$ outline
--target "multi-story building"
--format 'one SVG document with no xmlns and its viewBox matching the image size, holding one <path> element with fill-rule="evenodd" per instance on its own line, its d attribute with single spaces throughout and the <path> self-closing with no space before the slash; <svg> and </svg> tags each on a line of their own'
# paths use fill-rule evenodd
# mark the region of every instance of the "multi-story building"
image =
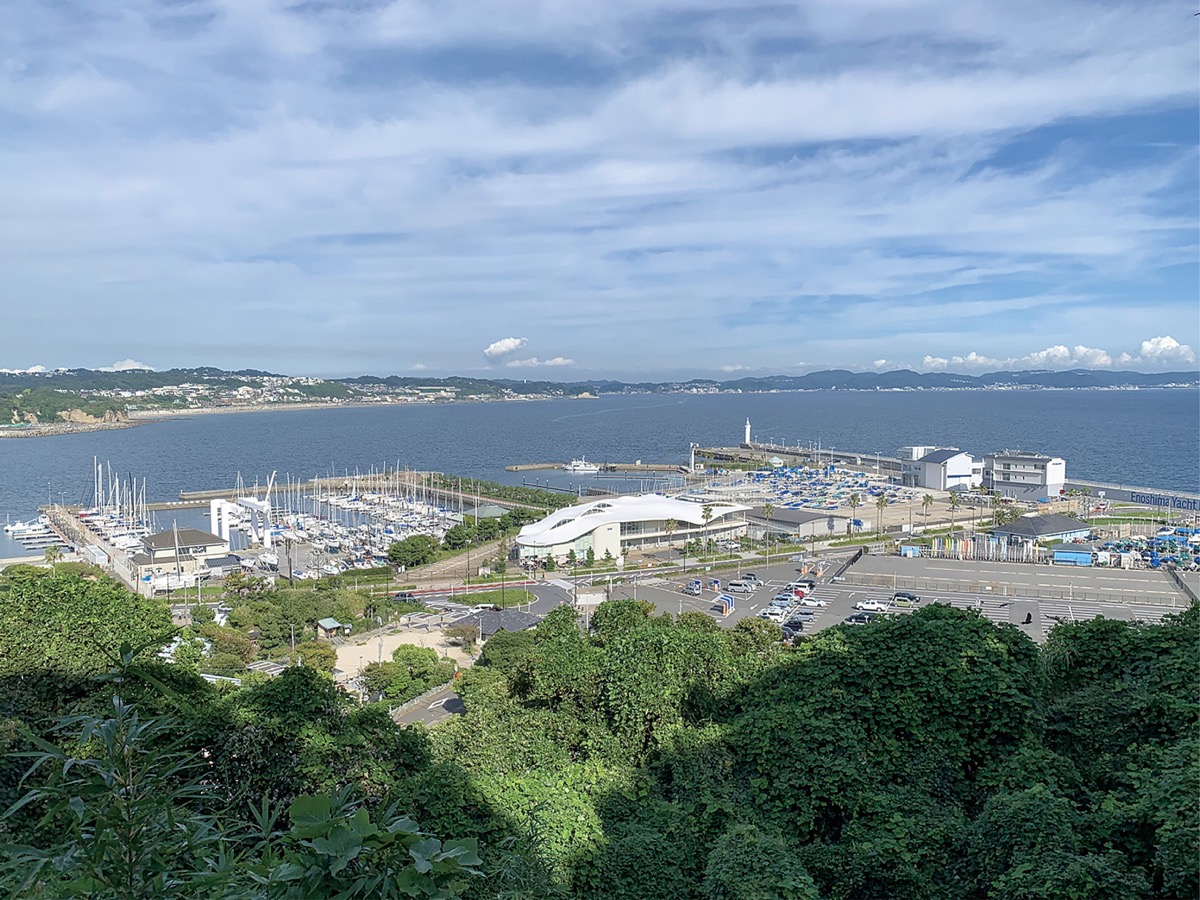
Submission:
<svg viewBox="0 0 1200 900">
<path fill-rule="evenodd" d="M 561 563 L 572 550 L 581 559 L 590 549 L 598 559 L 607 554 L 615 558 L 623 556 L 628 549 L 664 546 L 681 546 L 685 542 L 698 539 L 726 540 L 744 534 L 747 526 L 745 514 L 751 507 L 723 501 L 690 502 L 653 494 L 637 496 L 614 497 L 559 509 L 540 521 L 523 527 L 516 538 L 519 559 L 543 559 L 550 555 Z M 706 506 L 710 517 L 704 519 Z"/>
<path fill-rule="evenodd" d="M 942 448 L 930 446 L 901 447 L 899 454 L 901 465 L 901 484 L 908 487 L 917 487 L 941 491 L 956 490 L 968 490 L 978 487 L 982 481 L 982 464 L 968 453 L 957 448 Z"/>
<path fill-rule="evenodd" d="M 1043 454 L 1009 450 L 1003 450 L 984 456 L 983 486 L 1001 496 L 1017 500 L 1035 500 L 1056 497 L 1063 492 L 1065 481 L 1065 461 L 1061 458 L 1048 456 Z"/>
</svg>

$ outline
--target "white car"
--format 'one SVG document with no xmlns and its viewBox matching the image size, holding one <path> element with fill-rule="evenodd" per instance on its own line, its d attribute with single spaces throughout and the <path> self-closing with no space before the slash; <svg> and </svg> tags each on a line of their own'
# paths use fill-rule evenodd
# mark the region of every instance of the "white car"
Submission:
<svg viewBox="0 0 1200 900">
<path fill-rule="evenodd" d="M 801 607 L 822 608 L 827 606 L 827 601 L 816 598 L 814 597 L 808 596 L 806 597 L 797 598 L 795 602 Z"/>
<path fill-rule="evenodd" d="M 854 609 L 862 611 L 873 612 L 885 612 L 891 607 L 888 601 L 872 599 L 858 601 L 854 605 Z"/>
<path fill-rule="evenodd" d="M 788 616 L 787 610 L 776 607 L 769 607 L 758 613 L 758 617 L 777 623 L 783 622 Z"/>
</svg>

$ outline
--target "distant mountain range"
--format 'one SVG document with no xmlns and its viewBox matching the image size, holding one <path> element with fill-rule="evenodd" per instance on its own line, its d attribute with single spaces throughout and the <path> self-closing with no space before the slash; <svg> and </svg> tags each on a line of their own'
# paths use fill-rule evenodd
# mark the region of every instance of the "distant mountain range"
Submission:
<svg viewBox="0 0 1200 900">
<path fill-rule="evenodd" d="M 169 386 L 196 384 L 227 391 L 246 384 L 283 383 L 303 386 L 303 394 L 314 400 L 347 400 L 393 391 L 404 394 L 443 391 L 446 395 L 464 397 L 604 394 L 739 391 L 745 393 L 814 390 L 918 390 L 1030 388 L 1090 389 L 1200 386 L 1198 371 L 1153 373 L 1083 369 L 1003 371 L 974 375 L 945 372 L 824 370 L 796 376 L 778 375 L 721 380 L 705 379 L 658 382 L 626 382 L 615 380 L 557 381 L 497 378 L 382 376 L 365 375 L 338 379 L 301 378 L 255 370 L 226 371 L 210 367 L 155 370 L 104 371 L 84 369 L 63 369 L 40 372 L 0 372 L 0 396 L 15 394 L 28 387 L 87 394 L 148 391 Z"/>
</svg>

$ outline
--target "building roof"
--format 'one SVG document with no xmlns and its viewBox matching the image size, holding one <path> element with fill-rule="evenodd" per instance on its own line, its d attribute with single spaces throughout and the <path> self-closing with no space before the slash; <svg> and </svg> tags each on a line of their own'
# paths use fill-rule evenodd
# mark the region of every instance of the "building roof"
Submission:
<svg viewBox="0 0 1200 900">
<path fill-rule="evenodd" d="M 530 629 L 540 623 L 543 617 L 513 609 L 504 609 L 495 611 L 484 611 L 464 618 L 460 624 L 465 624 L 479 629 L 481 640 L 485 640 L 499 631 L 518 632 Z"/>
<path fill-rule="evenodd" d="M 924 463 L 940 464 L 961 455 L 966 455 L 965 451 L 950 449 L 939 449 L 930 452 L 921 457 L 918 461 Z"/>
<path fill-rule="evenodd" d="M 989 529 L 991 533 L 1011 535 L 1033 539 L 1065 534 L 1090 531 L 1090 526 L 1080 519 L 1058 514 L 1051 514 L 1039 516 L 1024 516 L 1009 524 Z"/>
<path fill-rule="evenodd" d="M 344 628 L 345 626 L 333 617 L 327 617 L 319 620 L 317 624 L 321 628 L 325 630 L 332 630 Z"/>
<path fill-rule="evenodd" d="M 204 560 L 205 565 L 210 569 L 241 567 L 241 560 L 237 555 L 230 554 L 219 557 L 211 557 Z"/>
<path fill-rule="evenodd" d="M 1061 459 L 1058 457 L 1053 457 L 1037 452 L 1030 452 L 1015 450 L 1004 449 L 987 454 L 987 458 L 1000 459 L 1022 459 L 1042 461 L 1048 461 Z"/>
<path fill-rule="evenodd" d="M 224 545 L 228 542 L 217 535 L 191 528 L 182 528 L 177 530 L 178 538 L 178 546 L 187 547 Z M 176 530 L 167 530 L 143 538 L 143 545 L 149 550 L 174 549 L 176 542 Z"/>
<path fill-rule="evenodd" d="M 470 507 L 463 510 L 461 515 L 464 520 L 471 518 L 499 518 L 509 512 L 509 510 L 496 504 L 486 504 L 475 507 Z"/>
<path fill-rule="evenodd" d="M 719 500 L 698 503 L 683 501 L 657 494 L 607 498 L 560 509 L 540 521 L 523 527 L 518 534 L 517 540 L 522 546 L 549 547 L 571 542 L 603 525 L 624 522 L 662 521 L 674 519 L 682 524 L 701 526 L 705 524 L 702 512 L 705 505 L 713 507 L 710 525 L 733 513 L 750 511 L 750 507 Z"/>
</svg>

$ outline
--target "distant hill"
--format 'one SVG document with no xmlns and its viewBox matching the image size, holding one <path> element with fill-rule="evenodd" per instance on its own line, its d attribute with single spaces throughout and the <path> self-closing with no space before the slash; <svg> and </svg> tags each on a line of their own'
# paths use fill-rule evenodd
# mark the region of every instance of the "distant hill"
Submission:
<svg viewBox="0 0 1200 900">
<path fill-rule="evenodd" d="M 380 399 L 380 395 L 397 394 L 418 398 L 438 390 L 446 396 L 499 399 L 516 396 L 573 397 L 612 393 L 755 392 L 822 390 L 923 390 L 1028 388 L 1071 389 L 1140 388 L 1200 385 L 1200 372 L 1139 373 L 1076 369 L 1063 371 L 1037 370 L 987 373 L 979 375 L 901 370 L 886 372 L 855 372 L 842 369 L 824 370 L 796 376 L 780 375 L 745 377 L 730 380 L 700 379 L 681 381 L 631 383 L 609 379 L 559 381 L 498 378 L 385 376 L 367 375 L 337 379 L 286 376 L 258 370 L 225 371 L 211 366 L 160 371 L 142 370 L 107 371 L 76 369 L 29 373 L 0 372 L 0 413 L 8 406 L 12 422 L 25 418 L 30 411 L 44 420 L 66 408 L 85 408 L 96 413 L 118 408 L 120 399 L 135 397 L 143 409 L 147 404 L 177 407 L 192 400 L 230 405 L 252 385 L 261 397 L 246 402 L 346 401 Z M 161 396 L 161 389 L 193 385 L 184 400 Z M 83 402 L 70 402 L 72 396 Z"/>
</svg>

